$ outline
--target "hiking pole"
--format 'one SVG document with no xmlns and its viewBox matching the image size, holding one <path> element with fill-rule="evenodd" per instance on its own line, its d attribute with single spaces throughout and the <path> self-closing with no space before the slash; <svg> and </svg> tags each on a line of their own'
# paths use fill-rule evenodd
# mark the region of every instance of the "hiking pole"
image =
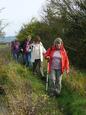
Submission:
<svg viewBox="0 0 86 115">
<path fill-rule="evenodd" d="M 48 89 L 48 83 L 49 71 L 49 60 L 47 63 L 47 70 L 46 81 L 46 92 Z"/>
</svg>

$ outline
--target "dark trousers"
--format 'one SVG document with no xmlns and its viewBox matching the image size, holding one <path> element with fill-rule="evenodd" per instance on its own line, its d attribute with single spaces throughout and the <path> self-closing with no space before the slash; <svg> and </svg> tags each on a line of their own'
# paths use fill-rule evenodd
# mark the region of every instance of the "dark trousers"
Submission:
<svg viewBox="0 0 86 115">
<path fill-rule="evenodd" d="M 23 60 L 25 65 L 30 67 L 31 65 L 30 61 L 31 63 L 31 53 L 25 53 L 23 56 Z"/>
<path fill-rule="evenodd" d="M 44 76 L 42 63 L 40 59 L 35 59 L 35 62 L 33 64 L 33 73 L 39 73 L 43 76 Z"/>
<path fill-rule="evenodd" d="M 19 58 L 19 51 L 13 51 L 13 58 L 16 62 L 20 61 L 18 60 Z"/>
</svg>

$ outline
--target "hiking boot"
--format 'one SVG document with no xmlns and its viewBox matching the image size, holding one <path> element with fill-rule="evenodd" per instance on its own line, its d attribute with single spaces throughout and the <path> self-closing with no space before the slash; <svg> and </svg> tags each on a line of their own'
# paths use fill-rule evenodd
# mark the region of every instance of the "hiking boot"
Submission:
<svg viewBox="0 0 86 115">
<path fill-rule="evenodd" d="M 55 94 L 54 93 L 50 93 L 49 96 L 51 97 L 55 97 Z"/>
<path fill-rule="evenodd" d="M 37 73 L 35 72 L 33 72 L 33 75 L 37 75 Z"/>
</svg>

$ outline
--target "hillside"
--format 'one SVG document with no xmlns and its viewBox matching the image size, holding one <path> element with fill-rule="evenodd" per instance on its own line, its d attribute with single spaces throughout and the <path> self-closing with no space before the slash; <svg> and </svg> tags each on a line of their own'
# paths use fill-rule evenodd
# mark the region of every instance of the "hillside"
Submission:
<svg viewBox="0 0 86 115">
<path fill-rule="evenodd" d="M 62 92 L 61 96 L 57 97 L 58 98 L 49 97 L 45 90 L 45 81 L 40 80 L 40 76 L 33 76 L 32 71 L 24 66 L 20 64 L 15 63 L 10 56 L 9 50 L 8 50 L 7 46 L 3 46 L 5 47 L 0 48 L 0 87 L 2 87 L 4 91 L 4 93 L 0 93 L 0 115 L 86 115 L 86 73 L 76 69 L 72 67 L 71 68 L 70 74 L 68 79 L 67 80 L 64 73 L 63 81 L 63 85 Z"/>
</svg>

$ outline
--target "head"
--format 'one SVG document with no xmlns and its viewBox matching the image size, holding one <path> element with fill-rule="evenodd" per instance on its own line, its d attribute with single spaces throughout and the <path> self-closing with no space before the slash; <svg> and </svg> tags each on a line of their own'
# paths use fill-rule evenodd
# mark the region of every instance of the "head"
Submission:
<svg viewBox="0 0 86 115">
<path fill-rule="evenodd" d="M 18 39 L 15 39 L 15 42 L 18 42 Z"/>
<path fill-rule="evenodd" d="M 41 39 L 40 40 L 40 36 L 36 35 L 38 36 L 35 36 L 35 43 L 40 43 Z"/>
<path fill-rule="evenodd" d="M 59 49 L 60 49 L 63 43 L 62 39 L 60 38 L 56 38 L 54 41 L 54 46 Z"/>
<path fill-rule="evenodd" d="M 29 34 L 27 39 L 30 41 L 31 39 L 31 34 L 30 36 Z"/>
</svg>

